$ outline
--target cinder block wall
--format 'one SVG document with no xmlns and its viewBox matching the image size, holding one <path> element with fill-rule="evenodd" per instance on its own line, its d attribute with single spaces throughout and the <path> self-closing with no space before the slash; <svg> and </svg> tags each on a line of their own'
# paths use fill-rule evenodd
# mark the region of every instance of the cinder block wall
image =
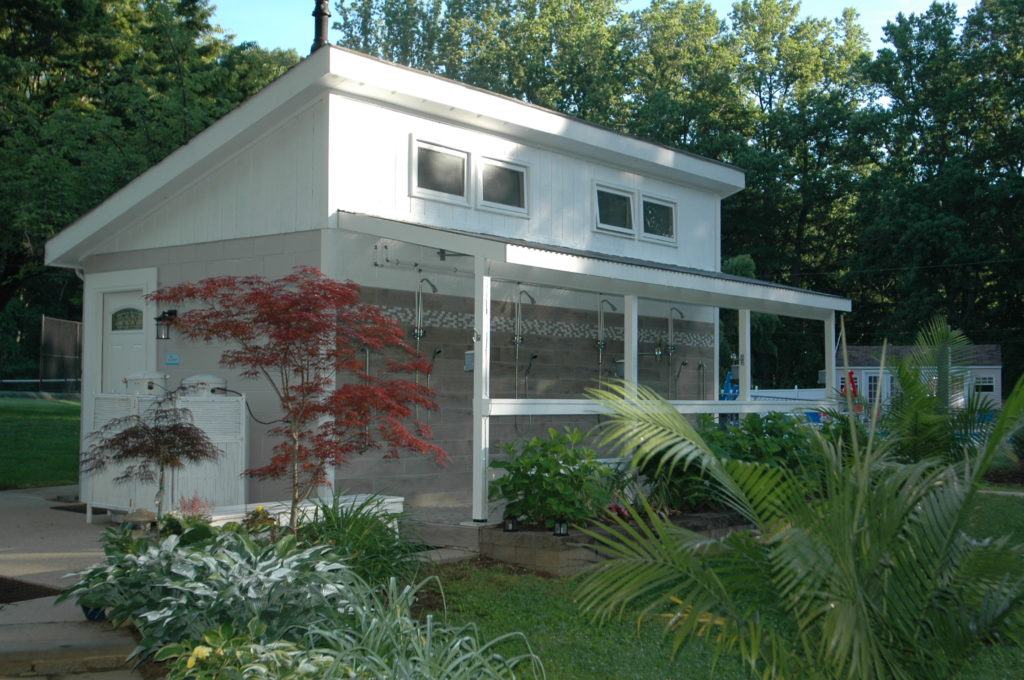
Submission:
<svg viewBox="0 0 1024 680">
<path fill-rule="evenodd" d="M 439 348 L 429 385 L 437 394 L 438 411 L 419 413 L 433 431 L 433 440 L 447 452 L 452 462 L 443 467 L 418 454 L 407 453 L 397 460 L 384 460 L 373 452 L 355 459 L 337 471 L 336 487 L 355 493 L 377 492 L 404 496 L 409 506 L 461 505 L 470 503 L 472 460 L 472 411 L 473 373 L 465 370 L 465 352 L 473 348 L 473 301 L 469 298 L 431 294 L 424 310 L 424 331 L 419 351 L 429 360 Z M 514 304 L 496 301 L 492 309 L 492 333 L 491 396 L 497 398 L 583 398 L 585 388 L 598 384 L 597 312 L 535 305 L 523 305 L 523 342 L 517 348 L 513 341 L 515 327 Z M 667 396 L 680 399 L 700 399 L 699 364 L 705 363 L 707 380 L 713 380 L 713 329 L 710 323 L 675 320 L 674 332 L 677 351 L 671 356 L 653 357 L 655 348 L 669 345 L 665 318 L 640 318 L 641 352 L 640 367 L 640 381 Z M 491 429 L 492 457 L 501 457 L 500 445 L 545 434 L 549 428 L 575 427 L 588 432 L 598 424 L 598 416 L 522 417 L 492 418 Z M 363 288 L 362 301 L 379 306 L 402 325 L 408 342 L 415 345 L 412 331 L 415 315 L 413 292 Z M 606 313 L 605 322 L 608 340 L 602 358 L 602 373 L 605 378 L 615 376 L 615 361 L 623 356 L 622 314 Z M 386 359 L 382 356 L 371 356 L 371 368 Z M 705 384 L 706 395 L 714 394 L 714 384 Z"/>
</svg>

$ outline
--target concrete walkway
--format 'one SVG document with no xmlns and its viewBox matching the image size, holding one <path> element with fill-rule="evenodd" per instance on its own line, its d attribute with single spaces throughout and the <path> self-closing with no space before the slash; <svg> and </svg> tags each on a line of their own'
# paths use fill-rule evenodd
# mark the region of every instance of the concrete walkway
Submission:
<svg viewBox="0 0 1024 680">
<path fill-rule="evenodd" d="M 143 677 L 123 662 L 135 646 L 134 638 L 127 629 L 113 629 L 108 623 L 89 623 L 73 601 L 54 605 L 55 596 L 7 604 L 0 607 L 0 680 L 30 677 L 66 680 L 135 680 Z M 107 523 L 86 524 L 84 514 L 57 509 L 72 506 L 78 490 L 76 486 L 0 491 L 0 576 L 60 590 L 74 582 L 65 574 L 90 567 L 104 558 L 99 538 Z"/>
</svg>

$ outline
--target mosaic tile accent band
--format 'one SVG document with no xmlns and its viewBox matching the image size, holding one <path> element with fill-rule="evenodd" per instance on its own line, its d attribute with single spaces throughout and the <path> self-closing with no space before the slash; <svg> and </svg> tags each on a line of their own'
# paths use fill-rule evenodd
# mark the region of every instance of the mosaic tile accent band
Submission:
<svg viewBox="0 0 1024 680">
<path fill-rule="evenodd" d="M 522 319 L 523 334 L 528 335 L 574 339 L 597 338 L 597 324 L 563 322 L 555 320 Z M 470 313 L 457 312 L 433 309 L 423 311 L 423 323 L 425 327 L 439 327 L 471 330 L 474 326 L 474 316 Z M 714 336 L 709 333 L 674 331 L 675 345 L 681 347 L 714 348 Z M 412 324 L 415 320 L 415 310 L 409 307 L 381 306 L 385 313 L 403 324 Z M 645 343 L 659 343 L 668 344 L 667 329 L 662 331 L 655 329 L 641 328 L 639 341 Z M 515 321 L 512 317 L 493 315 L 492 320 L 492 331 L 511 333 L 515 332 Z M 617 341 L 625 341 L 623 328 L 606 325 L 605 330 L 608 340 Z"/>
</svg>

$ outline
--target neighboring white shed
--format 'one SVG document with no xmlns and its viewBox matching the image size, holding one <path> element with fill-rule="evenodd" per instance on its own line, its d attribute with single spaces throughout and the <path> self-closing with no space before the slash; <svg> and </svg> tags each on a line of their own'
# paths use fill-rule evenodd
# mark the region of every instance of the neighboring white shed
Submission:
<svg viewBox="0 0 1024 680">
<path fill-rule="evenodd" d="M 851 309 L 847 299 L 720 273 L 720 202 L 743 187 L 744 173 L 736 167 L 635 138 L 493 93 L 333 47 L 324 47 L 51 239 L 47 245 L 47 264 L 76 269 L 84 276 L 83 436 L 96 424 L 97 395 L 123 392 L 122 377 L 137 370 L 157 370 L 170 376 L 170 387 L 197 373 L 220 375 L 264 421 L 278 417 L 267 386 L 219 367 L 221 348 L 156 337 L 154 318 L 164 311 L 142 298 L 159 287 L 224 274 L 281 276 L 297 265 L 313 265 L 330 276 L 362 284 L 364 301 L 378 304 L 417 335 L 416 344 L 435 364 L 431 386 L 437 390 L 440 411 L 429 415 L 429 424 L 454 463 L 446 469 L 424 459 L 380 460 L 367 455 L 336 471 L 335 486 L 355 493 L 380 492 L 406 497 L 410 505 L 470 503 L 475 521 L 487 518 L 488 457 L 498 442 L 520 439 L 555 424 L 592 425 L 598 416 L 582 390 L 614 372 L 618 361 L 624 377 L 655 387 L 684 413 L 766 411 L 780 405 L 750 399 L 750 314 L 764 312 L 821 322 L 821 366 L 830 379 L 834 371 L 835 313 Z M 718 318 L 722 307 L 738 313 L 738 400 L 718 403 Z M 248 465 L 265 465 L 272 446 L 262 425 L 249 421 Z M 284 498 L 279 483 L 248 481 L 245 501 Z"/>
<path fill-rule="evenodd" d="M 848 369 L 837 366 L 834 383 L 840 391 L 846 387 L 848 376 L 852 373 L 860 396 L 873 402 L 880 391 L 880 397 L 884 404 L 897 390 L 896 376 L 891 368 L 893 363 L 908 355 L 913 347 L 896 345 L 886 347 L 886 369 L 880 369 L 883 346 L 851 346 L 847 347 Z M 997 406 L 1001 405 L 1002 377 L 1001 347 L 997 345 L 974 345 L 968 348 L 969 357 L 964 364 L 957 367 L 963 378 L 963 388 L 987 396 Z"/>
</svg>

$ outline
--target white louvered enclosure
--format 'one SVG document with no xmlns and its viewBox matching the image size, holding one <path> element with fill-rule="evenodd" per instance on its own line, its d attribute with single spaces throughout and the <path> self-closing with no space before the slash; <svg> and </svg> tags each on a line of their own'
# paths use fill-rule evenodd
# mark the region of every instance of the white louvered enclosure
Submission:
<svg viewBox="0 0 1024 680">
<path fill-rule="evenodd" d="M 206 503 L 216 507 L 244 505 L 247 501 L 246 482 L 241 473 L 248 467 L 246 437 L 245 400 L 243 396 L 181 396 L 176 398 L 177 407 L 190 411 L 193 424 L 202 429 L 222 453 L 218 460 L 167 472 L 164 507 L 168 509 L 177 508 L 180 498 L 192 498 L 195 494 Z M 82 501 L 86 503 L 89 520 L 95 507 L 124 513 L 140 507 L 156 511 L 155 497 L 158 484 L 137 482 L 115 483 L 115 479 L 124 468 L 112 466 L 83 478 Z M 156 395 L 96 394 L 92 430 L 97 431 L 114 419 L 143 414 L 160 400 Z"/>
</svg>

